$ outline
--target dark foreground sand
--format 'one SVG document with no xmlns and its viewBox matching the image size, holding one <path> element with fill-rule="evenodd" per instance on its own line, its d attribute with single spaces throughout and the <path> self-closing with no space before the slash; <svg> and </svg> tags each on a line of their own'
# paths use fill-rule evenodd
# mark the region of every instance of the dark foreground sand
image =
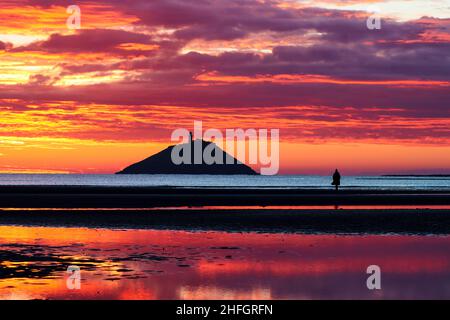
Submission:
<svg viewBox="0 0 450 320">
<path fill-rule="evenodd" d="M 256 189 L 244 188 L 240 189 L 202 188 L 159 188 L 137 187 L 89 187 L 57 186 L 53 187 L 45 186 L 1 186 L 0 191 L 0 208 L 139 208 L 189 206 L 247 206 L 328 205 L 336 206 L 349 205 L 450 205 L 450 191 L 406 190 L 345 190 L 337 192 L 333 190 L 305 189 Z"/>
<path fill-rule="evenodd" d="M 165 210 L 161 211 L 129 210 L 88 210 L 78 211 L 56 210 L 22 211 L 0 211 L 0 225 L 51 226 L 119 229 L 160 229 L 183 230 L 218 230 L 236 232 L 251 231 L 258 232 L 315 233 L 354 234 L 418 234 L 450 235 L 450 210 L 381 210 L 377 209 L 373 210 L 268 210 L 256 209 L 254 210 Z"/>
<path fill-rule="evenodd" d="M 450 206 L 450 195 L 449 191 L 403 190 L 345 190 L 337 192 L 332 190 L 276 189 L 162 188 L 116 187 L 38 187 L 0 187 L 0 225 L 11 225 L 67 226 L 72 227 L 156 229 L 210 230 L 278 232 L 326 233 L 419 234 L 450 234 L 450 209 L 416 209 L 412 206 Z M 304 208 L 283 208 L 283 206 L 303 206 L 340 206 L 365 205 L 364 209 L 335 210 L 322 208 L 315 210 Z M 406 205 L 414 209 L 372 209 L 370 206 L 391 206 Z M 192 208 L 202 206 L 220 206 L 209 210 L 200 210 Z M 62 208 L 77 208 L 86 210 L 59 210 Z M 229 206 L 246 206 L 240 210 Z M 144 209 L 166 207 L 165 210 L 158 209 L 146 210 Z M 263 208 L 266 206 L 277 206 L 277 208 Z M 6 210 L 13 207 L 17 210 Z"/>
</svg>

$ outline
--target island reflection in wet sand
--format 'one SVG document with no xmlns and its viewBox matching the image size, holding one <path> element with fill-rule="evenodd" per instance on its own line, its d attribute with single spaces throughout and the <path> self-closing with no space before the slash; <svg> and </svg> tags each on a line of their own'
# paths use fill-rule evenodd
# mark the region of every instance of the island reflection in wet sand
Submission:
<svg viewBox="0 0 450 320">
<path fill-rule="evenodd" d="M 0 299 L 395 299 L 450 299 L 450 237 L 422 236 L 352 236 L 283 234 L 125 230 L 0 226 Z M 366 286 L 366 270 L 369 265 L 379 265 L 382 271 L 382 290 L 369 291 Z M 68 290 L 66 284 L 66 270 L 69 265 L 78 265 L 81 269 L 81 290 Z"/>
</svg>

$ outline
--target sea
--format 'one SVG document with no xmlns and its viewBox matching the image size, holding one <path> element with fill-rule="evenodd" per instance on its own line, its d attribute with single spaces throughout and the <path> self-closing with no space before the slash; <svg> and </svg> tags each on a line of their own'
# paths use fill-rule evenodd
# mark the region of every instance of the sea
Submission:
<svg viewBox="0 0 450 320">
<path fill-rule="evenodd" d="M 249 176 L 243 175 L 120 175 L 104 174 L 100 175 L 88 174 L 0 174 L 0 186 L 18 185 L 23 186 L 102 186 L 125 187 L 131 186 L 154 187 L 173 187 L 206 188 L 210 187 L 235 188 L 299 188 L 330 189 L 332 180 L 330 176 L 306 175 Z M 450 190 L 450 176 L 344 176 L 341 181 L 341 189 L 404 190 Z"/>
</svg>

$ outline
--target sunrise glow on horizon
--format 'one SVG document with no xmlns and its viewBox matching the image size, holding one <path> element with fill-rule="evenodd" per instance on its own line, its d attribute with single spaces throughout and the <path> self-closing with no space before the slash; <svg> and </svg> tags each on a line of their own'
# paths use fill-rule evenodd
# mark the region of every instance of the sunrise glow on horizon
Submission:
<svg viewBox="0 0 450 320">
<path fill-rule="evenodd" d="M 0 2 L 0 173 L 114 173 L 171 145 L 171 132 L 178 128 L 192 129 L 194 121 L 203 121 L 204 129 L 251 128 L 280 129 L 280 174 L 329 174 L 338 166 L 344 174 L 450 174 L 450 6 L 447 1 L 351 0 L 296 1 L 292 0 L 218 0 L 196 1 L 174 0 L 110 0 L 69 2 L 61 0 L 5 0 Z M 81 7 L 81 30 L 69 30 L 66 25 L 68 4 Z M 381 30 L 369 30 L 365 24 L 375 6 L 382 20 Z"/>
</svg>

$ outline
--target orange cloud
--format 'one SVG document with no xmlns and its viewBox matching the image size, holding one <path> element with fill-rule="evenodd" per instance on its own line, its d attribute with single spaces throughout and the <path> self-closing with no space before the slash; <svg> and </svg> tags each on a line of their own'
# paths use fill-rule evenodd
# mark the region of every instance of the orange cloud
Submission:
<svg viewBox="0 0 450 320">
<path fill-rule="evenodd" d="M 22 4 L 22 5 L 10 3 L 5 5 L 0 5 L 0 15 L 2 18 L 0 25 L 0 34 L 15 34 L 37 36 L 45 36 L 57 32 L 69 33 L 66 22 L 69 16 L 66 11 L 68 7 L 60 6 L 53 6 L 44 8 Z M 86 29 L 101 28 L 118 28 L 132 24 L 138 20 L 136 17 L 124 13 L 111 6 L 93 4 L 80 6 L 82 20 L 82 28 Z"/>
<path fill-rule="evenodd" d="M 354 85 L 372 85 L 395 86 L 450 86 L 450 81 L 415 80 L 381 80 L 377 81 L 373 80 L 356 80 L 336 79 L 329 76 L 315 75 L 296 75 L 288 74 L 266 75 L 257 75 L 253 77 L 243 76 L 232 76 L 222 75 L 217 72 L 209 72 L 207 73 L 198 75 L 195 79 L 199 81 L 207 82 L 226 83 L 261 83 L 268 82 L 282 84 L 302 83 L 331 84 Z"/>
</svg>

